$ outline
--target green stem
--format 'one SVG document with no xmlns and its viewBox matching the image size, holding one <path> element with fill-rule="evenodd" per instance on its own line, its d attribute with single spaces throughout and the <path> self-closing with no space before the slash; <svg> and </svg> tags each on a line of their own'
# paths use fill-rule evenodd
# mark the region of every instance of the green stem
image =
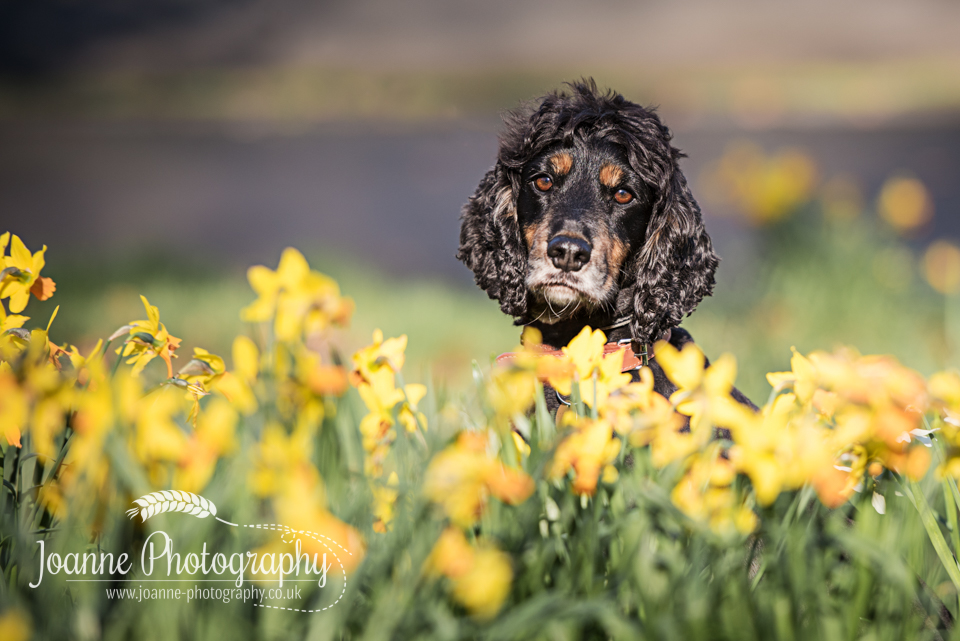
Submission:
<svg viewBox="0 0 960 641">
<path fill-rule="evenodd" d="M 960 569 L 955 558 L 951 552 L 938 523 L 936 517 L 929 506 L 921 489 L 915 481 L 905 479 L 906 482 L 902 485 L 904 492 L 914 505 L 918 511 L 929 538 L 942 564 L 955 587 L 960 591 Z"/>
<path fill-rule="evenodd" d="M 68 426 L 64 432 L 64 440 L 57 457 L 53 464 L 46 473 L 42 483 L 44 484 L 51 480 L 56 474 L 64 458 L 68 451 L 68 446 L 70 438 L 72 434 L 72 429 Z"/>
<path fill-rule="evenodd" d="M 536 400 L 535 404 L 539 443 L 542 444 L 551 443 L 556 431 L 553 419 L 548 411 L 545 400 L 543 385 L 538 381 L 536 384 Z M 541 445 L 541 449 L 545 446 Z"/>
<path fill-rule="evenodd" d="M 579 381 L 575 380 L 571 383 L 570 408 L 575 410 L 579 417 L 585 416 L 584 404 L 583 404 L 580 385 Z"/>
<path fill-rule="evenodd" d="M 958 527 L 957 510 L 952 498 L 948 481 L 946 479 L 941 483 L 944 494 L 945 504 L 951 535 L 951 541 L 953 545 L 954 555 L 960 550 L 960 531 L 958 531 Z"/>
<path fill-rule="evenodd" d="M 13 445 L 7 445 L 3 459 L 3 478 L 5 482 L 11 489 L 11 493 L 13 497 L 13 509 L 10 511 L 15 511 L 20 498 L 16 495 L 16 488 L 14 475 L 17 469 L 17 457 L 19 450 Z M 0 518 L 4 518 L 6 513 L 7 503 L 7 492 L 0 492 Z"/>
<path fill-rule="evenodd" d="M 111 372 L 111 379 L 115 378 L 116 373 L 122 360 L 123 345 L 121 345 L 120 351 L 117 355 L 116 359 Z"/>
<path fill-rule="evenodd" d="M 591 417 L 594 421 L 598 419 L 597 396 L 598 374 L 595 369 L 592 376 L 593 390 L 593 401 L 591 405 Z"/>
</svg>

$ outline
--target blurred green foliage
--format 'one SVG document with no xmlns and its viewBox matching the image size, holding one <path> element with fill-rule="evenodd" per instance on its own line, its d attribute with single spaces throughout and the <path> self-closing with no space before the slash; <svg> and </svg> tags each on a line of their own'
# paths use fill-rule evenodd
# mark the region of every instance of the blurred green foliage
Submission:
<svg viewBox="0 0 960 641">
<path fill-rule="evenodd" d="M 931 474 L 916 486 L 887 473 L 875 489 L 885 497 L 885 515 L 878 514 L 870 486 L 837 511 L 822 507 L 809 488 L 781 495 L 770 507 L 758 508 L 761 529 L 750 538 L 724 538 L 684 516 L 670 501 L 670 491 L 683 471 L 677 464 L 654 470 L 643 447 L 633 450 L 616 483 L 601 485 L 592 499 L 576 498 L 565 485 L 542 478 L 552 452 L 534 443 L 526 467 L 538 483 L 533 497 L 516 507 L 491 501 L 477 530 L 513 559 L 514 581 L 502 611 L 490 621 L 472 617 L 422 571 L 444 522 L 421 491 L 425 466 L 461 426 L 484 411 L 466 381 L 484 374 L 469 365 L 515 345 L 519 333 L 486 296 L 441 283 L 387 278 L 338 255 L 317 252 L 312 263 L 339 280 L 342 290 L 358 303 L 351 330 L 333 338 L 343 355 L 366 343 L 373 328 L 409 336 L 409 379 L 425 380 L 431 362 L 435 381 L 421 407 L 430 426 L 423 446 L 401 428 L 395 447 L 404 472 L 391 529 L 380 535 L 371 529 L 372 496 L 353 459 L 362 447 L 355 427 L 366 412 L 355 391 L 348 392 L 318 429 L 311 462 L 321 471 L 330 512 L 356 527 L 368 543 L 367 557 L 348 581 L 343 605 L 310 616 L 258 609 L 249 604 L 136 602 L 105 599 L 102 587 L 77 587 L 65 592 L 24 590 L 15 568 L 31 567 L 34 531 L 3 529 L 5 579 L 0 598 L 27 615 L 40 638 L 255 638 L 460 639 L 933 639 L 956 638 L 957 593 L 910 500 L 929 502 L 943 538 L 958 542 L 950 489 Z M 831 202 L 811 191 L 773 224 L 746 230 L 720 274 L 716 293 L 685 323 L 710 357 L 732 351 L 740 363 L 739 387 L 761 403 L 768 394 L 764 373 L 787 369 L 791 344 L 804 352 L 845 342 L 867 353 L 891 353 L 922 373 L 956 364 L 955 301 L 925 284 L 919 255 L 912 245 L 865 208 L 839 215 Z M 88 342 L 141 315 L 138 292 L 162 309 L 169 330 L 197 345 L 226 355 L 231 338 L 242 330 L 236 311 L 252 298 L 242 274 L 184 262 L 161 253 L 124 259 L 62 261 L 53 254 L 46 272 L 59 283 L 55 299 L 26 309 L 40 321 L 55 303 L 62 307 L 51 333 L 55 341 Z M 263 515 L 264 507 L 243 494 L 250 461 L 239 456 L 223 464 L 204 495 L 250 523 Z M 60 546 L 127 546 L 142 540 L 144 530 L 115 515 L 103 515 L 96 541 L 65 523 Z M 162 525 L 176 538 L 186 541 L 216 540 L 212 524 L 167 516 Z M 122 497 L 137 491 L 136 462 L 112 453 Z M 9 446 L 4 458 L 28 480 L 45 471 L 35 462 L 16 461 Z M 240 431 L 244 451 L 264 426 L 251 424 Z M 552 421 L 538 413 L 533 425 Z M 466 401 L 446 402 L 461 392 Z"/>
</svg>

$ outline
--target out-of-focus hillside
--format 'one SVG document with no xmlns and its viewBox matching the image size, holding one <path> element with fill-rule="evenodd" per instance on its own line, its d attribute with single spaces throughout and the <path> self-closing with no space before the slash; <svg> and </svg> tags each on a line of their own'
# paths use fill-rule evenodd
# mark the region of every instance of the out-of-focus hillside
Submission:
<svg viewBox="0 0 960 641">
<path fill-rule="evenodd" d="M 165 0 L 145 6 L 99 0 L 81 4 L 57 0 L 0 5 L 0 70 L 10 79 L 0 93 L 0 114 L 15 116 L 43 114 L 163 118 L 321 120 L 366 118 L 417 119 L 490 114 L 577 75 L 591 75 L 645 101 L 659 104 L 686 123 L 718 120 L 753 126 L 790 122 L 814 123 L 834 119 L 870 124 L 910 113 L 948 111 L 960 106 L 960 44 L 956 34 L 960 5 L 935 0 L 775 3 L 746 0 L 727 2 L 518 2 L 448 3 L 441 0 L 336 2 L 246 0 L 197 3 Z"/>
</svg>

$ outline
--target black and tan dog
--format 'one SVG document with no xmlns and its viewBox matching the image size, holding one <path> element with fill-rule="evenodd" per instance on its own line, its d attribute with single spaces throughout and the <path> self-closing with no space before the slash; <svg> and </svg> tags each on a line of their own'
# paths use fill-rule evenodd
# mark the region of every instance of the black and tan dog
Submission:
<svg viewBox="0 0 960 641">
<path fill-rule="evenodd" d="M 718 259 L 702 221 L 700 210 L 677 163 L 684 155 L 671 145 L 671 134 L 656 114 L 612 92 L 600 93 L 592 80 L 570 84 L 571 92 L 552 92 L 534 104 L 506 115 L 497 161 L 462 211 L 459 257 L 474 273 L 477 284 L 520 324 L 539 328 L 545 344 L 557 348 L 565 345 L 585 326 L 603 330 L 611 342 L 631 343 L 634 354 L 642 354 L 654 342 L 666 337 L 676 348 L 693 339 L 678 325 L 713 290 Z M 668 397 L 676 389 L 652 359 L 656 391 Z M 737 400 L 753 405 L 735 389 Z M 551 407 L 558 401 L 547 396 Z"/>
</svg>

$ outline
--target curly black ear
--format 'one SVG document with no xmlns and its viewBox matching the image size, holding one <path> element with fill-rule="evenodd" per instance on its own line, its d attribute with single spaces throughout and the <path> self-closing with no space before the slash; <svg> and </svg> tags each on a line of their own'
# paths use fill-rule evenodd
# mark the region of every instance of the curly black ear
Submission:
<svg viewBox="0 0 960 641">
<path fill-rule="evenodd" d="M 477 285 L 487 293 L 489 297 L 499 301 L 502 312 L 518 318 L 524 316 L 527 310 L 525 276 L 527 268 L 525 251 L 522 244 L 516 214 L 516 201 L 515 192 L 508 174 L 499 162 L 482 179 L 476 191 L 463 208 L 461 218 L 460 245 L 457 258 L 473 271 Z"/>
<path fill-rule="evenodd" d="M 634 295 L 634 317 L 631 328 L 634 340 L 640 343 L 650 343 L 660 338 L 665 331 L 676 326 L 695 309 L 703 297 L 711 294 L 715 283 L 714 275 L 719 261 L 703 224 L 699 206 L 693 197 L 677 164 L 680 152 L 668 145 L 669 157 L 659 181 L 659 192 L 648 228 L 646 240 L 637 258 L 637 285 Z"/>
</svg>

